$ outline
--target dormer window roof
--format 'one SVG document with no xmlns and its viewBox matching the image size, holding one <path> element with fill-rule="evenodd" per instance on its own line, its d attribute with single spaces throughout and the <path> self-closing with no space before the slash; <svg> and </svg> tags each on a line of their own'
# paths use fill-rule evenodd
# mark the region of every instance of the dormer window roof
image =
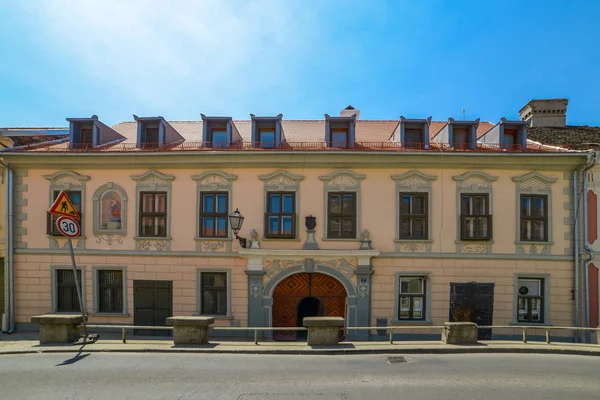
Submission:
<svg viewBox="0 0 600 400">
<path fill-rule="evenodd" d="M 393 140 L 399 142 L 404 148 L 413 149 L 418 149 L 429 148 L 429 125 L 430 127 L 432 117 L 425 119 L 408 119 L 401 115 L 399 124 L 392 137 Z"/>
<path fill-rule="evenodd" d="M 531 122 L 527 121 L 510 121 L 503 117 L 498 124 L 491 129 L 480 138 L 479 142 L 486 144 L 493 145 L 506 150 L 523 150 L 527 148 L 527 128 Z"/>
<path fill-rule="evenodd" d="M 175 145 L 183 142 L 184 138 L 161 116 L 155 117 L 139 117 L 134 114 L 134 118 L 137 123 L 137 147 L 143 149 L 162 148 L 166 145 Z"/>
<path fill-rule="evenodd" d="M 242 142 L 242 138 L 234 124 L 231 117 L 212 117 L 201 114 L 203 122 L 203 145 L 210 148 L 216 149 L 229 147 L 234 144 Z"/>
<path fill-rule="evenodd" d="M 325 139 L 328 148 L 355 148 L 355 130 L 357 115 L 353 114 L 350 116 L 346 116 L 332 117 L 325 113 L 326 124 Z"/>
<path fill-rule="evenodd" d="M 262 148 L 279 148 L 280 146 L 285 140 L 281 123 L 283 114 L 280 114 L 275 117 L 258 117 L 253 114 L 250 114 L 252 123 L 252 146 Z"/>
<path fill-rule="evenodd" d="M 69 123 L 69 140 L 70 148 L 76 150 L 81 149 L 83 150 L 96 148 L 105 145 L 116 143 L 127 139 L 111 128 L 99 121 L 98 116 L 94 115 L 89 118 L 66 118 Z"/>
<path fill-rule="evenodd" d="M 459 150 L 475 150 L 477 147 L 477 130 L 480 121 L 479 119 L 472 121 L 460 120 L 456 120 L 452 118 L 449 118 L 448 122 L 432 140 L 433 142 L 446 144 L 451 148 Z"/>
</svg>

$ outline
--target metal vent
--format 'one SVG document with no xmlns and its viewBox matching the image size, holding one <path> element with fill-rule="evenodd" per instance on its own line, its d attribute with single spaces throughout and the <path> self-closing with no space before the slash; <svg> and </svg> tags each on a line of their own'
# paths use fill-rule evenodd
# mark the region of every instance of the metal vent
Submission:
<svg viewBox="0 0 600 400">
<path fill-rule="evenodd" d="M 406 363 L 409 361 L 406 357 L 402 356 L 391 356 L 387 357 L 387 362 L 391 364 Z"/>
</svg>

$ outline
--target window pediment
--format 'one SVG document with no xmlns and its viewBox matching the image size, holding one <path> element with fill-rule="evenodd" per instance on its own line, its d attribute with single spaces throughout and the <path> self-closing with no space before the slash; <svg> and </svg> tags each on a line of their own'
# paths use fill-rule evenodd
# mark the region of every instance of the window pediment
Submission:
<svg viewBox="0 0 600 400">
<path fill-rule="evenodd" d="M 453 180 L 457 181 L 457 188 L 464 189 L 476 192 L 477 190 L 491 189 L 492 183 L 498 179 L 498 177 L 479 171 L 471 171 L 461 175 L 453 176 Z"/>
</svg>

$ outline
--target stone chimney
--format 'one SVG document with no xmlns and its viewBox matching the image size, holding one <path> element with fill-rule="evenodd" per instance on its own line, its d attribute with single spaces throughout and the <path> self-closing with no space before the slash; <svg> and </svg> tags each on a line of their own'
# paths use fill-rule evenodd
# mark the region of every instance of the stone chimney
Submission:
<svg viewBox="0 0 600 400">
<path fill-rule="evenodd" d="M 360 110 L 354 108 L 353 106 L 349 105 L 347 107 L 340 111 L 340 116 L 343 117 L 351 117 L 354 115 L 356 115 L 356 119 L 358 120 L 360 115 Z"/>
<path fill-rule="evenodd" d="M 521 120 L 526 121 L 530 121 L 532 127 L 566 127 L 566 114 L 568 103 L 568 99 L 564 98 L 556 98 L 554 99 L 535 99 L 528 102 L 519 112 Z"/>
</svg>

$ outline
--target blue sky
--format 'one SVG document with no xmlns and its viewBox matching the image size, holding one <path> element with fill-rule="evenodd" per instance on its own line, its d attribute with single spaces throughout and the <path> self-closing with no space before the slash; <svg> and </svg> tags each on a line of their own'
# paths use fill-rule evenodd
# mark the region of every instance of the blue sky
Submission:
<svg viewBox="0 0 600 400">
<path fill-rule="evenodd" d="M 246 1 L 56 0 L 0 0 L 0 126 L 66 126 L 65 117 L 86 117 L 96 113 L 107 124 L 132 119 L 132 115 L 163 116 L 170 120 L 198 120 L 201 113 L 247 119 L 250 113 L 272 116 L 282 112 L 285 119 L 322 119 L 324 113 L 335 115 L 349 103 L 361 110 L 361 119 L 398 119 L 400 115 L 412 118 L 433 116 L 435 121 L 461 117 L 464 108 L 468 119 L 496 121 L 503 116 L 516 120 L 520 108 L 531 98 L 569 97 L 568 124 L 600 125 L 600 1 L 509 0 L 495 1 L 314 0 L 292 1 L 250 0 Z"/>
</svg>

